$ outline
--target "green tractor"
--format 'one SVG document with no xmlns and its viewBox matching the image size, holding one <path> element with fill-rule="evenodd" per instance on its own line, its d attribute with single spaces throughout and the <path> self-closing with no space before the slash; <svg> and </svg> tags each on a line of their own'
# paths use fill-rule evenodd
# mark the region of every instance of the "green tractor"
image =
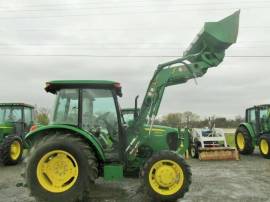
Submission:
<svg viewBox="0 0 270 202">
<path fill-rule="evenodd" d="M 140 177 L 142 182 L 142 188 L 153 201 L 174 201 L 182 197 L 189 189 L 191 182 L 191 173 L 190 168 L 181 156 L 177 147 L 171 147 L 169 142 L 175 137 L 174 133 L 153 133 L 153 124 L 159 109 L 163 94 L 166 87 L 183 83 L 191 79 L 203 76 L 209 68 L 219 65 L 225 56 L 225 50 L 236 41 L 238 31 L 239 11 L 218 22 L 208 22 L 195 40 L 181 58 L 159 65 L 153 75 L 136 119 L 130 125 L 124 123 L 118 101 L 118 97 L 122 96 L 121 86 L 118 82 L 99 80 L 74 80 L 52 81 L 47 83 L 45 91 L 57 95 L 52 124 L 37 129 L 27 134 L 26 139 L 30 151 L 26 161 L 25 175 L 26 184 L 32 195 L 39 201 L 64 202 L 71 202 L 85 200 L 90 196 L 96 179 L 101 176 L 106 180 L 119 180 L 125 177 Z M 145 124 L 149 125 L 149 130 L 145 134 Z M 103 139 L 110 140 L 108 144 Z"/>
<path fill-rule="evenodd" d="M 0 103 L 0 158 L 1 162 L 5 165 L 14 165 L 21 161 L 24 145 L 24 136 L 28 133 L 34 122 L 33 119 L 33 111 L 34 107 L 30 105 L 21 103 Z"/>
<path fill-rule="evenodd" d="M 240 125 L 237 129 L 235 135 L 235 140 L 236 146 L 238 150 L 241 154 L 252 154 L 254 150 L 255 146 L 259 145 L 259 149 L 261 154 L 264 158 L 270 159 L 270 105 L 268 104 L 266 105 L 260 105 L 249 108 L 246 111 L 245 123 L 240 124 Z"/>
</svg>

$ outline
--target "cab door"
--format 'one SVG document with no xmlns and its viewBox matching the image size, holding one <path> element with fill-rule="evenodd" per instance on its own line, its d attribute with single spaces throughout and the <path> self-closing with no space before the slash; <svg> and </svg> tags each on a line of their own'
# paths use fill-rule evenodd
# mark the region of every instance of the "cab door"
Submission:
<svg viewBox="0 0 270 202">
<path fill-rule="evenodd" d="M 257 117 L 257 113 L 258 113 L 256 109 L 257 108 L 251 108 L 247 110 L 246 115 L 247 122 L 250 123 L 255 133 L 258 134 L 260 129 L 259 128 L 256 117 Z"/>
<path fill-rule="evenodd" d="M 259 115 L 259 121 L 258 119 L 259 124 L 258 124 L 260 129 L 260 133 L 262 134 L 264 133 L 268 133 L 270 130 L 270 115 L 269 106 L 261 106 L 258 111 Z"/>
<path fill-rule="evenodd" d="M 24 127 L 24 133 L 28 133 L 30 129 L 34 122 L 33 121 L 33 109 L 28 107 L 24 107 L 23 109 L 24 121 L 23 119 Z"/>
<path fill-rule="evenodd" d="M 114 97 L 113 91 L 109 89 L 82 89 L 82 116 L 81 120 L 82 122 L 81 127 L 85 130 L 91 133 L 96 136 L 103 148 L 105 152 L 106 159 L 114 161 L 115 160 L 120 160 L 120 154 L 119 123 L 117 107 Z"/>
</svg>

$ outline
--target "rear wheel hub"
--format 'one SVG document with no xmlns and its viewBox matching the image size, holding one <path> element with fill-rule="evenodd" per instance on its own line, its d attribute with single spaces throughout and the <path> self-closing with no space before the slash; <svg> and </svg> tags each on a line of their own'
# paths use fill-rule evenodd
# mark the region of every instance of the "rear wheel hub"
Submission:
<svg viewBox="0 0 270 202">
<path fill-rule="evenodd" d="M 245 146 L 245 142 L 244 135 L 243 134 L 239 132 L 238 134 L 237 132 L 237 139 L 236 137 L 238 147 L 240 150 L 244 150 Z"/>
<path fill-rule="evenodd" d="M 69 153 L 65 151 L 61 150 L 56 150 L 49 152 L 42 157 L 38 164 L 37 169 L 37 177 L 39 182 L 42 187 L 48 191 L 56 193 L 58 193 L 66 191 L 72 187 L 75 183 L 78 177 L 78 175 L 79 171 L 77 162 L 73 156 Z"/>
</svg>

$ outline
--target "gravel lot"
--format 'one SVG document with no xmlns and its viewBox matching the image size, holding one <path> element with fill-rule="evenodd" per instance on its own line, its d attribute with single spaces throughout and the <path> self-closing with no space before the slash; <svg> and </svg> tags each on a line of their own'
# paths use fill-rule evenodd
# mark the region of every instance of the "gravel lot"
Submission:
<svg viewBox="0 0 270 202">
<path fill-rule="evenodd" d="M 234 201 L 249 202 L 270 201 L 270 161 L 261 157 L 257 150 L 252 156 L 241 156 L 241 161 L 228 161 L 200 162 L 202 161 L 192 159 L 188 161 L 192 168 L 193 177 L 192 178 L 193 181 L 190 190 L 180 202 L 201 201 Z M 139 181 L 135 179 L 128 179 L 124 181 L 116 183 L 104 183 L 100 179 L 97 184 L 98 189 L 94 191 L 95 196 L 90 202 L 105 202 L 146 201 L 144 196 L 139 192 L 137 193 L 139 185 Z M 32 202 L 36 200 L 28 196 L 29 194 L 27 189 L 23 187 L 16 187 L 17 182 L 23 182 L 20 176 L 22 165 L 20 165 L 9 167 L 3 167 L 1 164 L 0 169 L 0 202 Z"/>
</svg>

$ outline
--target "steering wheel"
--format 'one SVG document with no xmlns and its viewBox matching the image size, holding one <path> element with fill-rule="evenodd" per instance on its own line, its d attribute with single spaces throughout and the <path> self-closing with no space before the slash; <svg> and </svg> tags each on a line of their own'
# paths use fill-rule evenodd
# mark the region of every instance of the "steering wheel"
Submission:
<svg viewBox="0 0 270 202">
<path fill-rule="evenodd" d="M 117 142 L 113 136 L 113 135 L 115 132 L 114 127 L 114 123 L 110 123 L 107 118 L 107 117 L 110 113 L 111 112 L 107 112 L 103 114 L 102 114 L 98 117 L 96 119 L 97 124 L 99 121 L 103 121 L 107 130 L 108 130 L 108 135 L 112 142 L 115 142 L 113 143 Z"/>
</svg>

